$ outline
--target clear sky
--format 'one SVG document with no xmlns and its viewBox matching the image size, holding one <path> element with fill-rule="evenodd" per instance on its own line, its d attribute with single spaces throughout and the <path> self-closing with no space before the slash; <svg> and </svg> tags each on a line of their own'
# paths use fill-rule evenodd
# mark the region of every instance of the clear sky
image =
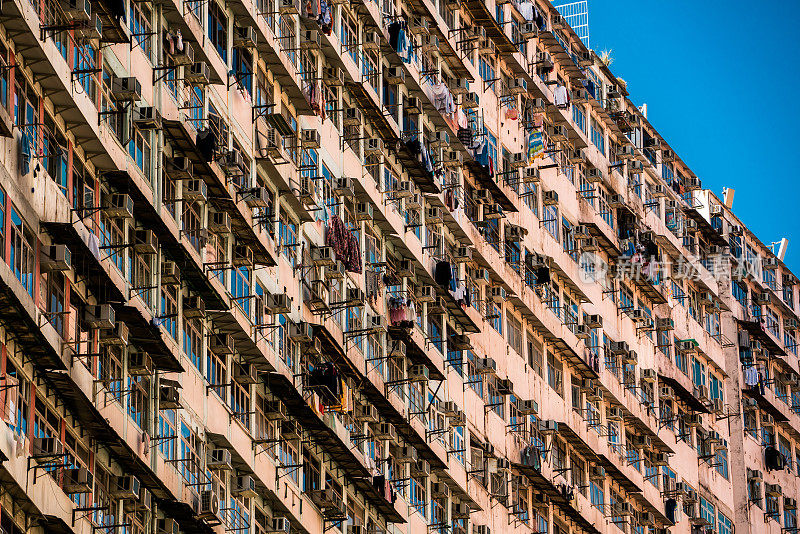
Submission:
<svg viewBox="0 0 800 534">
<path fill-rule="evenodd" d="M 733 211 L 766 245 L 783 237 L 790 239 L 785 261 L 795 274 L 800 274 L 800 153 L 796 129 L 800 123 L 800 0 L 745 2 L 739 0 L 721 1 L 589 0 L 590 46 L 597 52 L 610 48 L 613 56 L 612 71 L 625 82 L 635 104 L 648 103 L 648 119 L 701 180 L 703 185 L 721 198 L 723 186 L 735 188 Z"/>
</svg>

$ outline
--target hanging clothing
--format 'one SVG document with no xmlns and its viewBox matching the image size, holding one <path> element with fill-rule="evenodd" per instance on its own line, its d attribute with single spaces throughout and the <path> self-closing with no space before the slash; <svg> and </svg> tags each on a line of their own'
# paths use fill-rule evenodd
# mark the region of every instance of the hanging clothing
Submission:
<svg viewBox="0 0 800 534">
<path fill-rule="evenodd" d="M 362 273 L 362 266 L 360 245 L 356 236 L 351 232 L 337 215 L 333 215 L 329 220 L 326 230 L 326 243 L 332 247 L 338 259 L 344 264 L 345 268 L 348 272 Z"/>
<path fill-rule="evenodd" d="M 675 523 L 675 518 L 676 520 L 675 514 L 677 507 L 677 501 L 673 498 L 668 498 L 665 503 L 665 516 L 671 523 Z"/>
<path fill-rule="evenodd" d="M 318 22 L 320 26 L 322 31 L 325 35 L 330 36 L 333 28 L 332 23 L 332 18 L 330 10 L 326 0 L 320 0 L 320 13 L 318 18 Z"/>
<path fill-rule="evenodd" d="M 434 271 L 434 279 L 442 288 L 448 289 L 452 278 L 452 271 L 449 262 L 445 261 L 439 261 L 436 265 Z"/>
<path fill-rule="evenodd" d="M 554 90 L 554 102 L 556 106 L 560 109 L 564 109 L 568 108 L 570 101 L 570 96 L 568 91 L 566 87 L 562 85 L 557 85 Z"/>
<path fill-rule="evenodd" d="M 216 136 L 212 130 L 208 129 L 203 129 L 198 132 L 196 139 L 197 148 L 205 162 L 213 162 L 216 151 L 216 142 L 217 144 Z"/>
<path fill-rule="evenodd" d="M 759 380 L 759 375 L 757 369 L 753 364 L 744 368 L 744 381 L 746 385 L 750 387 L 754 387 L 758 384 Z"/>
<path fill-rule="evenodd" d="M 768 471 L 779 470 L 783 470 L 785 466 L 784 456 L 773 446 L 767 446 L 765 449 L 765 464 Z"/>
<path fill-rule="evenodd" d="M 547 284 L 551 281 L 550 271 L 549 267 L 540 267 L 535 270 L 536 280 L 536 285 L 540 285 Z"/>
<path fill-rule="evenodd" d="M 531 21 L 534 17 L 534 8 L 533 3 L 527 0 L 519 3 L 518 8 L 523 18 L 527 21 Z"/>
<path fill-rule="evenodd" d="M 447 85 L 443 82 L 438 84 L 433 85 L 431 89 L 434 97 L 433 101 L 435 108 L 443 114 L 450 115 L 456 111 L 455 103 L 452 95 Z"/>
<path fill-rule="evenodd" d="M 467 149 L 471 149 L 473 144 L 473 134 L 471 129 L 466 127 L 460 127 L 457 132 L 457 136 L 459 140 Z"/>
<path fill-rule="evenodd" d="M 27 132 L 23 130 L 20 149 L 20 169 L 23 176 L 28 174 L 30 171 L 30 163 L 32 155 L 31 146 L 31 139 Z"/>
</svg>

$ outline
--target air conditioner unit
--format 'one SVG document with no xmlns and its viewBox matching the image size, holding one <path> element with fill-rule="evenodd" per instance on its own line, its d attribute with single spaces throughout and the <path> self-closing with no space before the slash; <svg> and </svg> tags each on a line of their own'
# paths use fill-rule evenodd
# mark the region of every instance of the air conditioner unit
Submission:
<svg viewBox="0 0 800 534">
<path fill-rule="evenodd" d="M 696 190 L 701 188 L 701 182 L 699 178 L 693 177 L 689 177 L 684 180 L 684 185 L 686 190 Z"/>
<path fill-rule="evenodd" d="M 180 407 L 180 401 L 179 384 L 175 381 L 164 379 L 162 377 L 159 389 L 159 409 L 176 409 Z"/>
<path fill-rule="evenodd" d="M 652 463 L 657 466 L 663 466 L 668 465 L 668 458 L 666 453 L 660 452 L 652 454 Z"/>
<path fill-rule="evenodd" d="M 312 247 L 311 252 L 311 261 L 314 266 L 324 266 L 326 267 L 335 265 L 336 261 L 335 254 L 332 247 L 328 246 L 323 246 L 319 247 Z"/>
<path fill-rule="evenodd" d="M 445 130 L 437 130 L 434 134 L 429 144 L 430 148 L 438 149 L 444 147 L 449 146 L 450 142 L 449 135 Z"/>
<path fill-rule="evenodd" d="M 395 458 L 399 463 L 408 464 L 416 462 L 418 460 L 418 456 L 417 449 L 412 446 L 403 446 L 398 452 L 395 456 Z"/>
<path fill-rule="evenodd" d="M 205 202 L 208 198 L 208 187 L 204 181 L 200 179 L 196 179 L 192 180 L 186 180 L 183 184 L 183 198 L 186 200 L 190 200 L 194 202 Z"/>
<path fill-rule="evenodd" d="M 218 448 L 210 451 L 209 457 L 206 464 L 209 469 L 218 470 L 233 470 L 232 457 L 230 449 Z"/>
<path fill-rule="evenodd" d="M 607 412 L 607 419 L 611 421 L 622 421 L 624 418 L 624 413 L 622 409 L 618 407 L 610 407 Z"/>
<path fill-rule="evenodd" d="M 242 476 L 237 476 L 231 490 L 231 495 L 247 498 L 252 498 L 257 496 L 255 479 L 249 475 L 244 475 Z"/>
<path fill-rule="evenodd" d="M 568 131 L 565 125 L 555 124 L 550 130 L 550 137 L 553 142 L 566 142 L 568 139 Z"/>
<path fill-rule="evenodd" d="M 603 319 L 601 315 L 597 314 L 593 314 L 587 316 L 585 320 L 585 324 L 591 328 L 602 328 L 603 324 Z"/>
<path fill-rule="evenodd" d="M 234 33 L 233 40 L 234 47 L 243 48 L 255 48 L 257 44 L 257 37 L 256 28 L 249 26 L 237 26 Z"/>
<path fill-rule="evenodd" d="M 466 262 L 470 262 L 472 259 L 472 248 L 465 246 L 460 246 L 455 249 L 453 260 L 458 263 Z"/>
<path fill-rule="evenodd" d="M 500 304 L 507 300 L 507 296 L 505 288 L 501 286 L 494 286 L 496 287 L 491 287 L 490 292 L 490 299 L 494 302 Z"/>
<path fill-rule="evenodd" d="M 334 66 L 325 66 L 323 69 L 323 81 L 327 86 L 332 87 L 339 87 L 344 85 L 345 79 L 343 70 L 341 68 Z"/>
<path fill-rule="evenodd" d="M 136 351 L 138 352 L 129 351 L 128 360 L 128 374 L 135 376 L 152 376 L 155 370 L 151 355 L 147 352 L 143 351 Z"/>
<path fill-rule="evenodd" d="M 765 486 L 765 494 L 773 497 L 777 497 L 782 495 L 782 489 L 780 485 L 776 484 L 766 483 Z"/>
<path fill-rule="evenodd" d="M 254 254 L 252 248 L 245 244 L 236 244 L 233 246 L 231 262 L 235 267 L 252 266 L 254 263 Z"/>
<path fill-rule="evenodd" d="M 428 302 L 434 302 L 436 299 L 436 292 L 434 287 L 430 285 L 426 285 L 418 288 L 416 296 L 418 301 L 422 303 Z"/>
<path fill-rule="evenodd" d="M 343 112 L 343 126 L 357 126 L 361 125 L 362 121 L 362 114 L 360 109 L 355 107 L 350 108 L 345 108 Z"/>
<path fill-rule="evenodd" d="M 429 371 L 427 366 L 423 364 L 416 364 L 409 367 L 408 376 L 409 380 L 415 382 L 425 382 L 429 381 Z"/>
<path fill-rule="evenodd" d="M 386 70 L 385 81 L 393 85 L 397 85 L 404 84 L 405 80 L 405 73 L 402 67 L 396 66 L 398 67 L 390 67 Z"/>
<path fill-rule="evenodd" d="M 354 418 L 358 421 L 360 421 L 372 423 L 376 423 L 380 421 L 380 415 L 377 409 L 374 405 L 368 404 L 358 404 L 355 408 Z"/>
<path fill-rule="evenodd" d="M 62 3 L 63 10 L 66 17 L 74 21 L 89 21 L 91 18 L 92 10 L 90 0 L 64 0 Z"/>
<path fill-rule="evenodd" d="M 798 328 L 798 320 L 794 318 L 788 317 L 784 319 L 784 328 L 788 330 L 797 330 Z"/>
<path fill-rule="evenodd" d="M 179 534 L 180 528 L 178 523 L 175 519 L 169 518 L 157 518 L 156 534 Z"/>
<path fill-rule="evenodd" d="M 100 330 L 100 343 L 104 345 L 121 345 L 123 346 L 128 344 L 128 326 L 124 323 L 118 322 L 113 326 L 115 327 L 108 330 Z M 136 374 L 132 370 L 130 374 Z M 148 354 L 146 353 L 138 353 L 141 354 Z"/>
<path fill-rule="evenodd" d="M 299 0 L 280 0 L 279 5 L 279 14 L 284 15 L 299 15 Z"/>
<path fill-rule="evenodd" d="M 173 62 L 176 66 L 188 66 L 194 64 L 195 61 L 194 56 L 194 50 L 192 44 L 185 41 L 184 42 L 183 50 L 170 55 L 172 56 Z"/>
<path fill-rule="evenodd" d="M 137 229 L 135 232 L 133 249 L 140 255 L 155 255 L 158 251 L 158 239 L 154 231 L 149 229 Z"/>
<path fill-rule="evenodd" d="M 272 519 L 272 527 L 271 532 L 277 534 L 289 534 L 291 529 L 291 525 L 289 519 L 282 517 L 277 517 Z"/>
<path fill-rule="evenodd" d="M 593 237 L 589 237 L 582 240 L 580 244 L 580 250 L 584 252 L 595 252 L 601 249 L 598 240 Z"/>
<path fill-rule="evenodd" d="M 527 229 L 521 226 L 517 225 L 510 224 L 506 224 L 504 228 L 504 234 L 506 242 L 513 242 L 518 243 L 524 238 L 527 233 Z"/>
<path fill-rule="evenodd" d="M 425 222 L 428 224 L 438 224 L 443 222 L 443 213 L 441 208 L 437 206 L 431 206 L 426 209 L 425 214 Z"/>
<path fill-rule="evenodd" d="M 113 308 L 110 304 L 103 304 L 101 305 L 88 305 L 84 310 L 84 323 L 89 326 L 100 329 L 112 329 L 116 323 L 115 312 Z"/>
<path fill-rule="evenodd" d="M 461 153 L 457 151 L 452 150 L 445 153 L 443 150 L 442 161 L 442 165 L 446 167 L 460 167 L 463 163 L 463 157 Z"/>
<path fill-rule="evenodd" d="M 290 313 L 291 309 L 291 298 L 285 294 L 270 294 L 267 300 L 268 302 L 266 308 L 270 314 L 283 314 Z"/>
<path fill-rule="evenodd" d="M 517 408 L 518 412 L 522 415 L 532 415 L 538 413 L 538 403 L 534 400 L 518 400 L 517 404 Z"/>
<path fill-rule="evenodd" d="M 673 330 L 675 325 L 673 319 L 669 318 L 656 318 L 655 323 L 656 330 L 661 331 L 669 331 Z"/>
<path fill-rule="evenodd" d="M 113 481 L 109 493 L 111 497 L 119 499 L 139 499 L 141 487 L 140 482 L 134 475 L 125 475 L 123 476 L 116 476 Z"/>
<path fill-rule="evenodd" d="M 425 477 L 429 476 L 431 473 L 431 469 L 430 464 L 427 460 L 419 459 L 417 461 L 411 464 L 412 470 L 418 475 Z"/>
<path fill-rule="evenodd" d="M 555 191 L 543 191 L 543 204 L 546 206 L 555 206 L 559 204 L 558 193 Z"/>
<path fill-rule="evenodd" d="M 526 41 L 534 37 L 538 34 L 538 28 L 534 22 L 525 22 L 521 24 L 520 23 L 519 28 L 520 38 Z"/>
<path fill-rule="evenodd" d="M 259 380 L 257 367 L 253 363 L 247 362 L 243 362 L 239 363 L 234 363 L 233 368 L 232 377 L 237 383 L 246 385 L 253 384 L 257 384 Z"/>
<path fill-rule="evenodd" d="M 477 108 L 479 105 L 479 97 L 477 93 L 471 92 L 466 92 L 462 97 L 461 104 L 462 108 L 467 109 Z"/>
<path fill-rule="evenodd" d="M 347 301 L 351 304 L 357 306 L 363 306 L 365 301 L 364 292 L 359 288 L 348 288 L 346 293 L 347 297 Z"/>
<path fill-rule="evenodd" d="M 623 145 L 619 146 L 615 153 L 617 158 L 624 159 L 628 159 L 635 158 L 636 154 L 635 148 L 630 145 Z"/>
<path fill-rule="evenodd" d="M 232 232 L 232 224 L 230 215 L 226 212 L 213 212 L 209 214 L 208 225 L 208 229 L 212 232 L 220 234 L 227 234 Z"/>
<path fill-rule="evenodd" d="M 492 201 L 491 192 L 487 189 L 476 189 L 473 193 L 473 197 L 477 204 L 482 204 L 491 203 Z"/>
<path fill-rule="evenodd" d="M 578 339 L 585 339 L 583 340 L 589 339 L 591 334 L 591 330 L 584 324 L 574 325 L 575 334 Z"/>
<path fill-rule="evenodd" d="M 43 247 L 42 251 L 41 264 L 42 269 L 48 271 L 69 271 L 72 267 L 72 259 L 71 252 L 67 246 L 62 244 Z"/>
<path fill-rule="evenodd" d="M 593 183 L 601 182 L 603 178 L 603 173 L 601 169 L 595 168 L 589 168 L 586 173 L 586 178 L 588 182 Z"/>
<path fill-rule="evenodd" d="M 212 490 L 205 490 L 201 492 L 198 513 L 199 518 L 215 522 L 222 522 L 219 516 L 220 512 L 220 505 L 218 495 Z"/>
<path fill-rule="evenodd" d="M 554 420 L 540 420 L 538 424 L 538 429 L 541 433 L 546 434 L 557 433 L 559 426 L 558 422 Z"/>
<path fill-rule="evenodd" d="M 420 48 L 423 53 L 435 51 L 439 49 L 440 45 L 438 37 L 435 35 L 425 35 L 421 37 L 419 49 Z"/>
<path fill-rule="evenodd" d="M 475 369 L 478 374 L 496 374 L 497 366 L 495 360 L 491 358 L 481 358 L 476 360 Z"/>
<path fill-rule="evenodd" d="M 691 340 L 681 340 L 676 343 L 676 348 L 679 352 L 684 353 L 691 352 L 695 350 L 696 346 L 695 342 Z"/>
<path fill-rule="evenodd" d="M 769 304 L 770 300 L 770 292 L 762 292 L 760 293 L 753 293 L 753 299 L 754 303 L 760 305 L 764 305 Z"/>
<path fill-rule="evenodd" d="M 208 340 L 208 350 L 209 350 L 218 356 L 223 356 L 234 353 L 234 339 L 233 334 L 212 334 Z"/>
<path fill-rule="evenodd" d="M 389 352 L 389 358 L 402 359 L 407 356 L 407 349 L 406 344 L 402 341 L 394 341 L 391 345 Z"/>
<path fill-rule="evenodd" d="M 406 278 L 410 278 L 414 277 L 415 273 L 414 261 L 407 259 L 402 259 L 398 261 L 396 271 L 396 275 L 402 277 Z"/>
<path fill-rule="evenodd" d="M 747 479 L 750 480 L 755 481 L 759 481 L 759 482 L 763 480 L 763 475 L 761 471 L 757 470 L 753 470 L 749 468 L 747 468 Z"/>
<path fill-rule="evenodd" d="M 134 205 L 133 200 L 128 194 L 112 194 L 104 198 L 105 201 L 103 210 L 109 217 L 116 218 L 133 218 L 133 211 Z"/>
<path fill-rule="evenodd" d="M 373 424 L 371 427 L 375 439 L 380 440 L 386 440 L 395 443 L 397 443 L 398 438 L 397 431 L 391 423 L 384 423 Z"/>
<path fill-rule="evenodd" d="M 322 35 L 320 31 L 316 30 L 305 30 L 301 32 L 301 37 L 299 45 L 302 50 L 320 50 L 322 43 Z"/>
<path fill-rule="evenodd" d="M 194 319 L 201 318 L 205 318 L 206 315 L 205 304 L 201 297 L 197 296 L 190 296 L 183 299 L 183 314 L 185 318 L 190 318 Z"/>
<path fill-rule="evenodd" d="M 366 31 L 363 36 L 363 40 L 362 47 L 365 51 L 380 51 L 380 38 L 379 34 L 375 31 Z"/>
<path fill-rule="evenodd" d="M 644 169 L 643 163 L 640 161 L 630 161 L 628 164 L 628 172 L 633 175 L 641 174 Z"/>
<path fill-rule="evenodd" d="M 617 355 L 622 355 L 628 353 L 630 349 L 626 341 L 611 341 L 609 345 L 609 349 L 612 354 Z"/>
<path fill-rule="evenodd" d="M 654 369 L 641 369 L 641 377 L 643 381 L 654 383 L 657 378 L 657 371 Z"/>
<path fill-rule="evenodd" d="M 623 197 L 619 194 L 613 194 L 609 196 L 608 203 L 609 207 L 616 208 L 620 208 L 625 206 L 625 202 Z"/>
<path fill-rule="evenodd" d="M 199 61 L 192 64 L 189 68 L 185 70 L 184 77 L 184 81 L 188 84 L 196 86 L 205 85 L 209 85 L 211 78 L 211 72 L 208 64 L 203 61 Z"/>
<path fill-rule="evenodd" d="M 356 205 L 356 211 L 355 216 L 357 221 L 373 220 L 374 216 L 374 209 L 372 204 L 368 202 L 358 202 Z"/>
<path fill-rule="evenodd" d="M 67 494 L 76 494 L 91 493 L 93 484 L 93 475 L 87 468 L 83 467 L 65 469 L 63 473 L 62 486 L 62 490 Z"/>
<path fill-rule="evenodd" d="M 662 400 L 674 400 L 675 396 L 673 388 L 669 386 L 661 386 L 659 389 L 659 398 Z"/>
<path fill-rule="evenodd" d="M 141 101 L 142 97 L 142 91 L 140 81 L 135 77 L 113 77 L 112 86 L 111 98 L 116 101 L 137 102 Z"/>
<path fill-rule="evenodd" d="M 242 198 L 249 208 L 268 208 L 271 204 L 271 198 L 269 190 L 265 187 L 255 187 L 241 191 Z"/>
</svg>

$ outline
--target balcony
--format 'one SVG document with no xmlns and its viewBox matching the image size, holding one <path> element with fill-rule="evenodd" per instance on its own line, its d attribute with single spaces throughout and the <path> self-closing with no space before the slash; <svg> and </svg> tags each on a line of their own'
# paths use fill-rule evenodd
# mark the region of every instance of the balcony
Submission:
<svg viewBox="0 0 800 534">
<path fill-rule="evenodd" d="M 272 373 L 267 381 L 274 395 L 284 402 L 295 418 L 312 437 L 312 441 L 322 448 L 335 462 L 337 466 L 353 484 L 378 511 L 391 523 L 406 523 L 405 519 L 394 506 L 373 484 L 373 478 L 360 455 L 356 455 L 349 440 L 345 440 L 342 435 L 327 417 L 323 419 L 315 413 L 288 378 L 279 373 Z"/>
</svg>

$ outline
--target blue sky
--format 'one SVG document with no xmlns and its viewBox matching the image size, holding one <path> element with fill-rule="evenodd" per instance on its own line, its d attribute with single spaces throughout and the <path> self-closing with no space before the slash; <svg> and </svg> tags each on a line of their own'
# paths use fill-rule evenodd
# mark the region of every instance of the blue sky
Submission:
<svg viewBox="0 0 800 534">
<path fill-rule="evenodd" d="M 648 103 L 648 119 L 702 181 L 703 185 L 721 197 L 724 186 L 735 188 L 734 213 L 766 244 L 787 236 L 789 244 L 785 261 L 796 274 L 800 274 L 800 156 L 795 130 L 800 124 L 800 1 L 767 2 L 719 1 L 701 2 L 675 1 L 589 0 L 590 46 L 596 51 L 612 49 L 614 73 L 625 80 L 635 104 Z"/>
</svg>

